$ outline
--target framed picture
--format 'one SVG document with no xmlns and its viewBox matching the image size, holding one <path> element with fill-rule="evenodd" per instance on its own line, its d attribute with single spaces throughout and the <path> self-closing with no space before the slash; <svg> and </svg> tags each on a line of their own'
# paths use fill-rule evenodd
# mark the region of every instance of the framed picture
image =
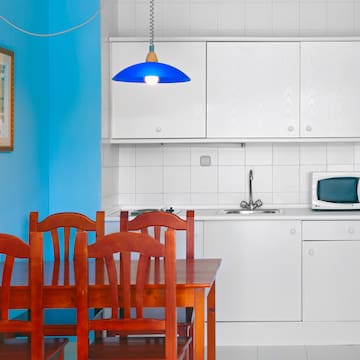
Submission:
<svg viewBox="0 0 360 360">
<path fill-rule="evenodd" d="M 0 49 L 0 151 L 12 151 L 14 146 L 14 53 L 1 47 Z"/>
</svg>

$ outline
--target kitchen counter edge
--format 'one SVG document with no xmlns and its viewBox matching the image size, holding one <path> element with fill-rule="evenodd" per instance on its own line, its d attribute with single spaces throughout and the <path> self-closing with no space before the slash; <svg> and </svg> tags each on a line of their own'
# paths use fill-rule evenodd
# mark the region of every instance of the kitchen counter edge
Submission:
<svg viewBox="0 0 360 360">
<path fill-rule="evenodd" d="M 314 220 L 312 221 L 319 220 L 344 220 L 342 221 L 360 220 L 360 211 L 315 211 L 308 208 L 283 208 L 279 207 L 280 212 L 275 214 L 268 214 L 264 213 L 254 214 L 224 214 L 224 208 L 220 209 L 195 209 L 195 221 L 245 221 L 268 220 Z M 119 216 L 112 214 L 106 217 L 106 221 L 112 222 L 115 221 L 119 221 Z M 186 210 L 180 209 L 176 212 L 179 217 L 184 217 Z"/>
</svg>

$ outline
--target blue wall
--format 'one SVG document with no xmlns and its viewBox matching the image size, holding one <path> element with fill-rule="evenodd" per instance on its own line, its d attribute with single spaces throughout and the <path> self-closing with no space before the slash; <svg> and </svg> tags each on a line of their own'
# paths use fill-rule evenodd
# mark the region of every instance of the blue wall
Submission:
<svg viewBox="0 0 360 360">
<path fill-rule="evenodd" d="M 101 125 L 100 46 L 100 16 L 81 29 L 60 36 L 44 38 L 31 36 L 14 29 L 0 20 L 0 45 L 15 52 L 15 123 L 14 152 L 0 153 L 0 232 L 6 232 L 27 238 L 28 213 L 32 210 L 38 210 L 41 218 L 52 212 L 67 210 L 79 211 L 94 217 L 95 211 L 100 208 L 100 181 L 101 175 L 100 152 Z M 98 0 L 89 0 L 85 2 L 78 0 L 65 1 L 35 0 L 14 0 L 0 2 L 0 14 L 21 27 L 34 32 L 55 32 L 79 24 L 94 14 L 99 5 Z"/>
<path fill-rule="evenodd" d="M 101 199 L 101 189 L 100 185 L 101 171 L 100 155 L 101 151 L 101 110 L 100 15 L 94 21 L 78 30 L 56 37 L 51 38 L 49 50 L 50 54 L 50 104 L 51 124 L 49 133 L 50 151 L 49 185 L 50 189 L 49 200 L 49 211 L 53 212 L 70 210 L 83 212 L 94 218 L 96 210 L 100 209 Z M 98 1 L 64 0 L 50 2 L 50 31 L 56 31 L 79 24 L 94 14 L 99 6 Z"/>
</svg>

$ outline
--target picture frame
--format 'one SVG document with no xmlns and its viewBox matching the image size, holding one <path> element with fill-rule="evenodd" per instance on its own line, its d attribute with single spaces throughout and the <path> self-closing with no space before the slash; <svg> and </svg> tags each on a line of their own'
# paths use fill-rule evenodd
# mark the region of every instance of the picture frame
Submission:
<svg viewBox="0 0 360 360">
<path fill-rule="evenodd" d="M 14 52 L 0 47 L 0 151 L 13 151 L 14 147 Z"/>
</svg>

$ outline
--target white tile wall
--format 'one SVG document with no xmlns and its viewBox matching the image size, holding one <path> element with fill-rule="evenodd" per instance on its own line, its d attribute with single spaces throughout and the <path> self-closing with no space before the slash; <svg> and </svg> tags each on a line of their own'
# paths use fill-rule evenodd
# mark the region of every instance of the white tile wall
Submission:
<svg viewBox="0 0 360 360">
<path fill-rule="evenodd" d="M 244 166 L 218 166 L 218 176 L 219 180 L 218 193 L 245 193 L 245 170 Z"/>
<path fill-rule="evenodd" d="M 242 199 L 248 200 L 248 173 L 251 168 L 254 174 L 253 189 L 254 197 L 261 198 L 265 205 L 294 205 L 310 203 L 310 175 L 312 171 L 337 171 L 360 170 L 360 143 L 355 143 L 251 143 L 244 146 L 227 144 L 197 145 L 186 144 L 180 145 L 104 145 L 103 196 L 108 201 L 105 205 L 117 203 L 124 205 L 174 206 L 185 205 L 238 205 Z M 200 166 L 200 158 L 203 154 L 211 157 L 211 166 Z"/>
<path fill-rule="evenodd" d="M 299 1 L 279 1 L 273 3 L 273 33 L 276 37 L 278 35 L 280 36 L 284 34 L 290 35 L 294 36 L 299 34 L 299 20 L 300 22 L 299 13 Z"/>
<path fill-rule="evenodd" d="M 359 1 L 355 1 L 354 6 L 354 33 L 359 34 L 360 32 L 360 3 Z"/>
<path fill-rule="evenodd" d="M 354 161 L 354 148 L 346 144 L 342 144 L 334 143 L 332 144 L 328 144 L 327 149 L 327 163 L 330 165 L 353 165 Z"/>
<path fill-rule="evenodd" d="M 102 182 L 102 208 L 107 209 L 112 209 L 118 205 L 119 173 L 119 149 L 109 144 L 104 144 L 102 147 L 102 172 L 101 176 Z M 128 193 L 132 193 L 130 190 Z"/>
<path fill-rule="evenodd" d="M 273 7 L 272 1 L 246 1 L 246 5 L 245 12 L 246 16 L 245 21 L 245 35 L 264 35 L 273 33 Z"/>
<path fill-rule="evenodd" d="M 191 170 L 189 166 L 165 166 L 164 169 L 164 193 L 191 193 Z"/>
<path fill-rule="evenodd" d="M 319 164 L 326 163 L 326 144 L 322 143 L 317 143 L 311 144 L 305 143 L 307 144 L 300 144 L 300 163 L 305 165 L 312 164 Z"/>
<path fill-rule="evenodd" d="M 160 36 L 245 36 L 252 35 L 257 36 L 322 35 L 343 36 L 360 34 L 360 0 L 155 0 L 155 37 Z M 102 0 L 103 7 L 113 10 L 105 12 L 107 23 L 111 23 L 112 30 L 108 34 L 122 36 L 148 36 L 149 12 L 149 0 L 120 0 L 114 1 Z M 115 17 L 115 21 L 111 20 L 107 17 Z"/>
</svg>

